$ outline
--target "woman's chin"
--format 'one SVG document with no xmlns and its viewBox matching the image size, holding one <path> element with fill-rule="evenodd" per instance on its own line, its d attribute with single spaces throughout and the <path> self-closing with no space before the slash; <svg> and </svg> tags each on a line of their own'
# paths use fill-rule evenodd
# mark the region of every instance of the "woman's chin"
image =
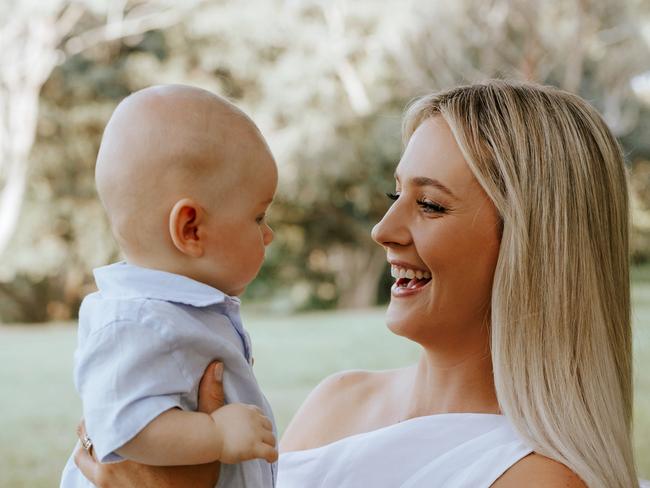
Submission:
<svg viewBox="0 0 650 488">
<path fill-rule="evenodd" d="M 385 320 L 388 329 L 396 335 L 408 337 L 408 330 L 409 324 L 413 322 L 408 319 L 408 314 L 405 314 L 403 308 L 391 300 L 386 311 Z"/>
<path fill-rule="evenodd" d="M 423 324 L 430 324 L 435 323 L 434 317 L 426 318 L 432 308 L 430 305 L 431 301 L 431 283 L 427 283 L 426 287 L 413 293 L 402 295 L 396 294 L 394 288 L 385 315 L 385 322 L 389 330 L 393 333 L 400 336 L 414 340 L 422 334 L 422 330 Z M 426 325 L 426 329 L 430 329 L 430 325 Z"/>
</svg>

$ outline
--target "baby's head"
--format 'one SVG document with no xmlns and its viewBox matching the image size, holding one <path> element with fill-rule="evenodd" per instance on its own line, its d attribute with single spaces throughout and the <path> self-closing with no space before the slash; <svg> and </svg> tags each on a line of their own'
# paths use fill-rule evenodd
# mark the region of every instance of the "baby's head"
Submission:
<svg viewBox="0 0 650 488">
<path fill-rule="evenodd" d="M 134 93 L 119 104 L 105 129 L 98 156 L 95 175 L 98 193 L 108 215 L 115 236 L 128 261 L 134 264 L 184 275 L 212 286 L 230 295 L 240 295 L 256 275 L 263 261 L 265 248 L 274 237 L 265 220 L 265 213 L 273 198 L 277 184 L 277 168 L 269 149 L 256 126 L 244 113 L 227 101 L 205 90 L 182 85 L 167 85 L 148 88 Z"/>
</svg>

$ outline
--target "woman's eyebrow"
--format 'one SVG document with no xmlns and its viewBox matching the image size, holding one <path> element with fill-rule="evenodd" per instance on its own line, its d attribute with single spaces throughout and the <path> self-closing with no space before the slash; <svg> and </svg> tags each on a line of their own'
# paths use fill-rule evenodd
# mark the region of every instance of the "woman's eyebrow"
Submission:
<svg viewBox="0 0 650 488">
<path fill-rule="evenodd" d="M 443 184 L 438 180 L 427 177 L 421 176 L 416 176 L 409 180 L 413 185 L 417 187 L 430 186 L 434 187 L 445 193 L 453 199 L 457 200 L 457 198 L 450 189 Z M 399 181 L 399 177 L 396 173 L 394 176 L 397 181 Z"/>
</svg>

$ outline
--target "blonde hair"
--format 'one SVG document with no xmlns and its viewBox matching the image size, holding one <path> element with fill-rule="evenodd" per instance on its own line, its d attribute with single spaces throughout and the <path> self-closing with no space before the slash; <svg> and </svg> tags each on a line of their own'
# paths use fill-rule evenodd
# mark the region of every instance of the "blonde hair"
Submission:
<svg viewBox="0 0 650 488">
<path fill-rule="evenodd" d="M 492 292 L 491 348 L 497 397 L 502 411 L 536 452 L 565 464 L 593 488 L 627 488 L 637 485 L 631 440 L 632 382 L 628 234 L 629 219 L 626 173 L 621 150 L 597 111 L 579 97 L 548 86 L 492 80 L 479 84 L 460 87 L 419 98 L 407 110 L 402 131 L 406 142 L 423 119 L 440 114 L 449 125 L 472 172 L 494 203 L 502 219 L 502 233 Z"/>
</svg>

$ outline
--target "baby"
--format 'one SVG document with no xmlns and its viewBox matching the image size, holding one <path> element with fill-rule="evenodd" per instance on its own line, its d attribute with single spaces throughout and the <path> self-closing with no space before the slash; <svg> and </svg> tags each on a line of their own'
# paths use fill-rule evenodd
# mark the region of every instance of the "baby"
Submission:
<svg viewBox="0 0 650 488">
<path fill-rule="evenodd" d="M 275 483 L 277 451 L 272 412 L 253 375 L 250 339 L 240 320 L 238 297 L 257 274 L 274 235 L 264 219 L 277 187 L 277 168 L 269 149 L 254 123 L 232 104 L 205 90 L 172 84 L 140 90 L 120 103 L 105 129 L 98 156 L 95 175 L 98 192 L 126 261 L 93 270 L 98 291 L 86 297 L 80 309 L 78 346 L 75 355 L 74 383 L 82 399 L 86 429 L 98 461 L 115 462 L 126 459 L 149 465 L 186 465 L 222 461 L 218 487 L 272 487 Z M 208 364 L 217 358 L 223 362 L 223 384 L 227 405 L 209 415 L 196 412 L 199 381 Z M 62 476 L 61 487 L 92 486 L 69 459 Z"/>
</svg>

